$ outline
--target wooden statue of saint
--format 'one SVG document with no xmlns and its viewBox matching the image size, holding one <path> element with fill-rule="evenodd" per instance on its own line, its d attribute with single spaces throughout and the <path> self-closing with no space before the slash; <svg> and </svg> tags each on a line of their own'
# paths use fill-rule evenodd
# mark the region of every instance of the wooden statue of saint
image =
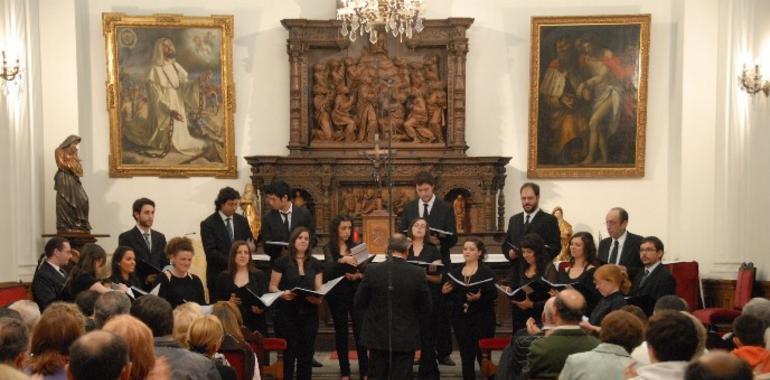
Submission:
<svg viewBox="0 0 770 380">
<path fill-rule="evenodd" d="M 83 171 L 78 154 L 78 148 L 81 141 L 81 137 L 74 135 L 69 135 L 59 146 L 55 151 L 55 158 L 58 169 L 54 178 L 54 188 L 57 192 L 56 201 L 57 231 L 61 232 L 88 232 L 92 229 L 88 219 L 89 209 L 89 200 L 80 179 L 83 175 Z"/>
</svg>

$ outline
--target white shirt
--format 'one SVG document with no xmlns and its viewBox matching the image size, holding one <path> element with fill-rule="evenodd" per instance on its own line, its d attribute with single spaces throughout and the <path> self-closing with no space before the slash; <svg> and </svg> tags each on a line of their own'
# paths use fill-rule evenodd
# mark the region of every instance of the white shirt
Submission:
<svg viewBox="0 0 770 380">
<path fill-rule="evenodd" d="M 137 223 L 136 227 L 139 231 L 143 238 L 144 238 L 149 242 L 149 246 L 152 247 L 151 229 L 143 229 L 143 227 L 138 224 Z"/>
<path fill-rule="evenodd" d="M 650 265 L 651 266 L 645 266 L 645 271 L 647 271 L 649 276 L 661 263 L 661 261 L 659 261 L 655 263 Z"/>
<path fill-rule="evenodd" d="M 612 249 L 615 243 L 616 240 L 618 244 L 618 253 L 615 264 L 619 264 L 622 256 L 623 249 L 624 243 L 628 234 L 627 229 L 617 240 L 613 238 L 610 239 L 612 239 L 608 258 L 608 260 L 612 253 Z"/>
<path fill-rule="evenodd" d="M 419 203 L 418 212 L 421 218 L 427 218 L 424 214 L 424 209 L 426 202 L 422 201 L 420 198 Z M 432 210 L 432 208 L 436 198 L 435 194 L 433 194 L 431 198 L 427 203 L 428 207 L 428 213 L 429 215 Z"/>
<path fill-rule="evenodd" d="M 292 215 L 293 211 L 293 203 L 290 203 L 288 210 L 286 212 L 279 210 L 278 211 L 281 217 L 282 221 L 283 221 L 285 217 L 287 220 L 288 225 L 291 226 Z"/>
<path fill-rule="evenodd" d="M 529 222 L 531 223 L 534 218 L 540 210 L 539 208 L 535 210 L 530 214 L 525 213 L 527 212 L 523 212 L 522 220 L 526 225 L 527 221 L 527 217 L 529 214 Z"/>
<path fill-rule="evenodd" d="M 66 277 L 65 275 L 59 266 L 55 264 L 49 260 L 47 260 L 47 263 L 53 267 L 55 270 L 56 268 L 57 273 L 61 274 L 61 275 Z"/>
</svg>

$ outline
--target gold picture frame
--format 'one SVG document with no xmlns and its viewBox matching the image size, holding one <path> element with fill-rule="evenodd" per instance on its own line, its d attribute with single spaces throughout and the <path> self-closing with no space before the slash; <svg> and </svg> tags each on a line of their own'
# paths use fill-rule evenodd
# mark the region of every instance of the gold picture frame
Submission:
<svg viewBox="0 0 770 380">
<path fill-rule="evenodd" d="M 103 31 L 105 39 L 107 66 L 106 98 L 110 124 L 110 177 L 150 176 L 171 177 L 212 176 L 226 178 L 237 178 L 237 167 L 234 146 L 234 128 L 235 98 L 232 64 L 233 15 L 214 15 L 207 17 L 193 17 L 174 14 L 157 14 L 149 16 L 132 16 L 120 13 L 103 13 Z"/>
<path fill-rule="evenodd" d="M 651 16 L 647 14 L 628 15 L 558 17 L 533 17 L 531 23 L 532 43 L 531 47 L 528 164 L 528 178 L 566 178 L 643 177 L 645 168 L 646 110 Z"/>
</svg>

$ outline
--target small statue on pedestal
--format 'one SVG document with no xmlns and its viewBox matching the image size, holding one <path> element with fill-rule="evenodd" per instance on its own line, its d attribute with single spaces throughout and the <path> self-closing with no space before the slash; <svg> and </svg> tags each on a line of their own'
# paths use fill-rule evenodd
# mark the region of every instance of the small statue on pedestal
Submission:
<svg viewBox="0 0 770 380">
<path fill-rule="evenodd" d="M 258 239 L 261 224 L 260 215 L 258 208 L 259 206 L 253 184 L 246 184 L 244 190 L 243 194 L 240 200 L 240 206 L 243 211 L 243 215 L 247 220 L 254 239 Z"/>
<path fill-rule="evenodd" d="M 557 219 L 560 232 L 561 250 L 555 259 L 555 261 L 569 261 L 570 257 L 569 246 L 570 239 L 573 233 L 573 229 L 572 225 L 563 218 L 563 210 L 559 205 L 553 209 L 552 213 Z"/>
<path fill-rule="evenodd" d="M 464 224 L 465 216 L 465 200 L 462 194 L 458 194 L 453 203 L 453 208 L 455 215 L 456 229 L 459 234 L 465 232 L 465 222 Z"/>
<path fill-rule="evenodd" d="M 75 135 L 69 135 L 59 146 L 55 151 L 55 158 L 58 169 L 54 178 L 54 188 L 57 192 L 56 201 L 57 228 L 59 234 L 78 233 L 90 234 L 91 226 L 88 220 L 89 208 L 89 200 L 80 179 L 83 175 L 83 169 L 78 156 L 78 149 L 81 138 Z"/>
</svg>

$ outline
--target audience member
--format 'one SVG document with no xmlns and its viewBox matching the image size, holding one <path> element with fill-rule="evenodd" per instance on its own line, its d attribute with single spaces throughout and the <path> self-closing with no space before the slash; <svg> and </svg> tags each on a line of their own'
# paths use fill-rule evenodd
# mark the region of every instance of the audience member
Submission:
<svg viewBox="0 0 770 380">
<path fill-rule="evenodd" d="M 609 236 L 600 241 L 598 251 L 598 258 L 601 262 L 606 263 L 620 265 L 627 271 L 631 280 L 640 272 L 643 265 L 640 259 L 640 245 L 642 241 L 642 236 L 631 233 L 627 229 L 629 217 L 628 213 L 625 209 L 618 207 L 614 207 L 607 213 L 605 221 L 606 226 Z"/>
<path fill-rule="evenodd" d="M 129 380 L 131 371 L 131 363 L 129 359 L 129 350 L 125 341 L 116 335 L 105 331 L 95 331 L 84 335 L 77 339 L 70 348 L 69 364 L 67 372 L 69 380 Z"/>
<path fill-rule="evenodd" d="M 662 241 L 658 238 L 653 236 L 643 238 L 639 250 L 640 259 L 644 267 L 633 279 L 632 296 L 650 296 L 654 301 L 666 295 L 674 295 L 676 290 L 676 281 L 672 274 L 663 265 L 661 260 L 664 254 L 664 247 Z"/>
<path fill-rule="evenodd" d="M 179 343 L 182 347 L 189 348 L 187 338 L 189 328 L 193 321 L 203 317 L 202 309 L 199 304 L 192 302 L 187 302 L 176 307 L 173 311 L 173 320 L 174 318 L 172 335 L 173 339 Z"/>
<path fill-rule="evenodd" d="M 72 252 L 69 241 L 65 238 L 55 236 L 48 240 L 45 246 L 45 259 L 40 262 L 35 272 L 31 286 L 32 299 L 37 303 L 41 312 L 50 304 L 55 301 L 63 299 L 63 291 L 67 275 L 62 268 L 68 263 L 72 255 Z"/>
<path fill-rule="evenodd" d="M 588 334 L 578 325 L 582 318 L 586 305 L 584 297 L 577 290 L 567 289 L 558 294 L 554 302 L 554 314 L 555 326 L 548 335 L 533 342 L 531 346 L 526 365 L 522 373 L 522 378 L 555 378 L 562 370 L 567 357 L 572 354 L 593 350 L 601 341 Z"/>
<path fill-rule="evenodd" d="M 156 359 L 153 347 L 153 340 L 152 331 L 143 323 L 135 317 L 128 315 L 118 315 L 113 318 L 103 325 L 102 330 L 110 332 L 124 339 L 128 346 L 131 364 L 132 362 L 130 380 L 157 380 L 168 379 L 170 376 L 170 370 L 166 361 L 162 358 Z"/>
<path fill-rule="evenodd" d="M 742 313 L 753 315 L 763 320 L 766 327 L 764 336 L 765 342 L 765 348 L 770 349 L 770 300 L 762 297 L 754 297 L 742 308 Z"/>
<path fill-rule="evenodd" d="M 19 300 L 14 302 L 8 306 L 9 309 L 17 311 L 20 315 L 28 330 L 31 331 L 40 318 L 41 314 L 39 306 L 33 301 L 29 300 Z"/>
<path fill-rule="evenodd" d="M 145 295 L 137 300 L 131 307 L 131 314 L 146 324 L 153 332 L 156 357 L 165 357 L 172 371 L 172 378 L 182 378 L 194 380 L 215 379 L 220 379 L 219 373 L 211 361 L 201 355 L 189 351 L 185 349 L 171 337 L 173 329 L 173 311 L 168 301 L 153 295 Z"/>
<path fill-rule="evenodd" d="M 695 325 L 689 317 L 681 312 L 665 310 L 656 313 L 650 318 L 646 334 L 646 338 L 651 364 L 628 370 L 630 375 L 634 375 L 634 379 L 643 380 L 653 380 L 682 379 L 688 363 L 695 355 L 698 344 L 698 335 Z"/>
<path fill-rule="evenodd" d="M 613 379 L 623 379 L 625 369 L 632 361 L 629 353 L 642 342 L 644 335 L 644 326 L 640 320 L 632 314 L 621 310 L 617 310 L 610 313 L 602 320 L 600 336 L 601 343 L 591 351 L 573 354 L 568 357 L 559 378 L 561 380 L 576 380 L 581 379 L 588 380 L 600 378 Z"/>
<path fill-rule="evenodd" d="M 213 305 L 211 314 L 216 317 L 222 325 L 224 332 L 224 336 L 221 344 L 220 351 L 236 351 L 243 355 L 245 362 L 245 367 L 246 371 L 245 376 L 248 379 L 252 379 L 258 371 L 259 365 L 256 357 L 250 345 L 246 342 L 241 329 L 245 326 L 239 309 L 234 303 L 225 301 L 220 301 Z"/>
<path fill-rule="evenodd" d="M 166 239 L 164 234 L 152 229 L 155 215 L 155 203 L 151 200 L 147 198 L 139 198 L 132 204 L 132 215 L 136 222 L 135 227 L 119 235 L 118 245 L 132 248 L 136 261 L 149 265 L 138 265 L 135 272 L 144 289 L 149 289 L 154 286 L 157 274 L 151 273 L 155 270 L 161 270 L 170 263 L 165 253 L 166 245 Z"/>
<path fill-rule="evenodd" d="M 29 331 L 22 321 L 15 318 L 4 317 L 0 317 L 0 364 L 7 365 L 19 369 L 23 369 L 22 365 L 26 359 L 27 348 L 29 341 Z"/>
<path fill-rule="evenodd" d="M 555 327 L 554 314 L 554 302 L 556 298 L 555 296 L 548 299 L 545 304 L 542 316 L 542 328 L 538 326 L 532 317 L 527 322 L 526 334 L 522 334 L 518 336 L 514 336 L 510 344 L 503 352 L 500 359 L 498 371 L 496 378 L 506 380 L 513 380 L 518 378 L 526 364 L 531 344 L 536 340 L 542 338 L 551 330 Z"/>
<path fill-rule="evenodd" d="M 22 322 L 22 318 L 21 314 L 16 311 L 6 307 L 0 307 L 0 318 L 5 317 L 16 319 Z"/>
<path fill-rule="evenodd" d="M 581 326 L 589 330 L 598 331 L 602 320 L 605 316 L 611 312 L 619 309 L 626 305 L 625 295 L 629 292 L 631 285 L 627 274 L 619 265 L 611 264 L 605 264 L 598 268 L 594 274 L 595 285 L 602 297 L 590 315 L 588 322 L 581 323 Z"/>
<path fill-rule="evenodd" d="M 190 272 L 194 253 L 192 242 L 187 237 L 175 237 L 170 240 L 167 245 L 167 253 L 171 261 L 171 266 L 169 270 L 165 270 L 158 278 L 159 288 L 158 296 L 165 299 L 174 307 L 187 302 L 195 302 L 202 305 L 206 304 L 203 284 L 198 276 Z"/>
<path fill-rule="evenodd" d="M 75 340 L 85 333 L 85 318 L 75 305 L 59 302 L 55 302 L 47 307 L 42 314 L 39 321 L 31 333 L 29 349 L 29 357 L 25 364 L 25 373 L 37 379 L 50 380 L 61 380 L 66 379 L 66 372 L 65 367 L 68 361 L 70 347 Z"/>
<path fill-rule="evenodd" d="M 110 319 L 115 316 L 129 313 L 131 306 L 131 300 L 124 292 L 114 291 L 113 291 L 100 295 L 96 301 L 94 308 L 94 321 L 96 322 L 96 326 L 100 328 Z"/>
<path fill-rule="evenodd" d="M 654 306 L 653 315 L 665 310 L 672 311 L 682 312 L 688 309 L 686 301 L 680 297 L 673 295 L 666 295 L 657 300 Z M 651 364 L 651 362 L 646 341 L 643 341 L 639 346 L 635 348 L 631 354 L 632 358 L 638 367 Z"/>
<path fill-rule="evenodd" d="M 74 302 L 86 319 L 85 331 L 88 332 L 94 330 L 97 326 L 93 318 L 94 310 L 94 305 L 97 299 L 101 294 L 97 292 L 92 290 L 84 290 L 79 293 L 75 298 Z"/>
<path fill-rule="evenodd" d="M 705 355 L 689 364 L 684 375 L 684 380 L 746 380 L 759 379 L 754 377 L 751 369 L 747 363 L 723 351 L 716 351 Z"/>
<path fill-rule="evenodd" d="M 136 272 L 136 255 L 133 249 L 127 246 L 118 246 L 112 256 L 111 261 L 111 273 L 110 280 L 115 284 L 122 284 L 129 288 L 134 287 L 139 289 L 143 289 L 142 282 Z M 138 297 L 138 294 L 133 295 Z"/>
<path fill-rule="evenodd" d="M 237 380 L 237 376 L 235 371 L 226 361 L 221 355 L 217 355 L 224 337 L 224 331 L 220 322 L 215 316 L 209 315 L 195 320 L 190 327 L 188 334 L 188 341 L 191 351 L 201 354 L 211 359 L 223 380 Z"/>
<path fill-rule="evenodd" d="M 764 374 L 770 372 L 770 351 L 764 348 L 765 343 L 764 338 L 765 325 L 762 320 L 752 315 L 747 314 L 743 314 L 734 320 L 732 327 L 733 329 L 733 342 L 737 348 L 732 351 L 731 353 L 749 364 L 755 374 Z"/>
<path fill-rule="evenodd" d="M 645 327 L 647 323 L 647 316 L 644 312 L 639 306 L 633 305 L 626 305 L 619 309 L 630 313 L 635 316 L 642 322 Z"/>
</svg>

